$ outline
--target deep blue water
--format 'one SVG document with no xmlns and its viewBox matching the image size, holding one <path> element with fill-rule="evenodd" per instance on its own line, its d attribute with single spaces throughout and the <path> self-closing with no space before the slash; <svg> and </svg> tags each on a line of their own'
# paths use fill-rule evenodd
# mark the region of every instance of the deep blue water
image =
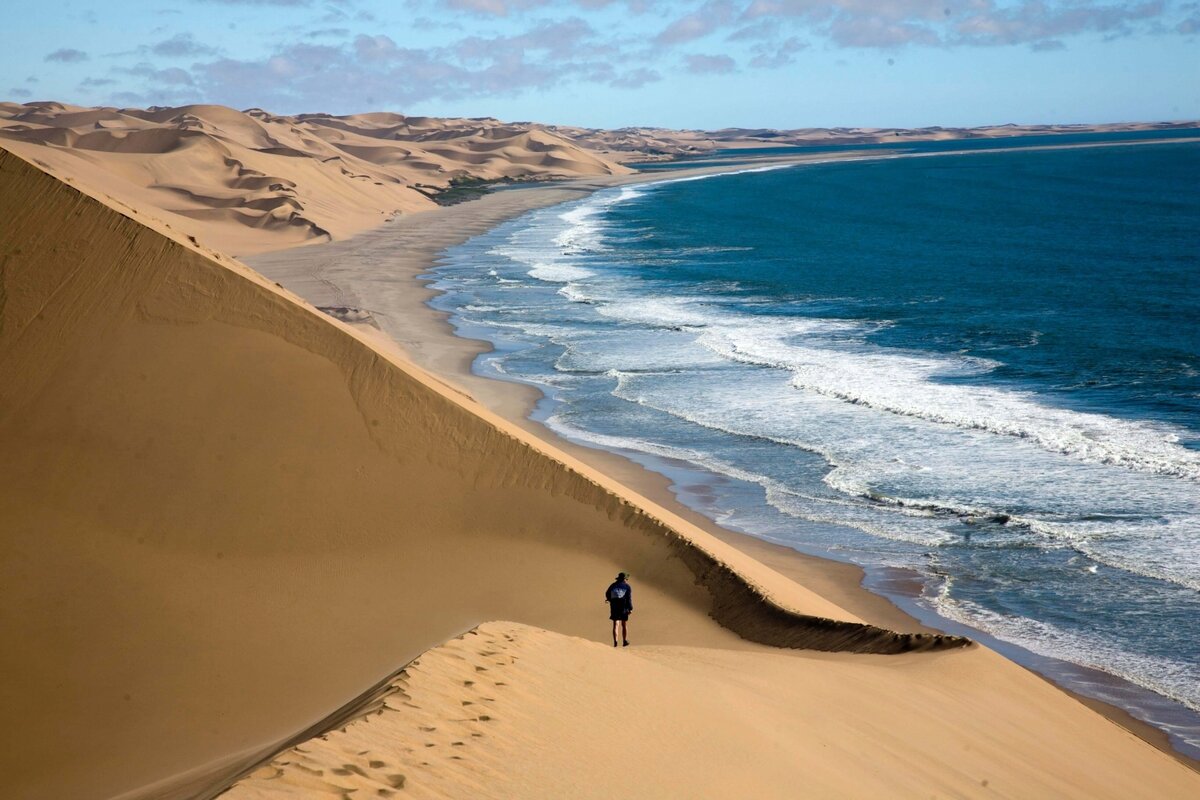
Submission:
<svg viewBox="0 0 1200 800">
<path fill-rule="evenodd" d="M 925 585 L 917 611 L 972 629 L 1075 688 L 1119 703 L 1170 732 L 1181 749 L 1200 754 L 1200 365 L 1200 144 L 1175 143 L 1090 149 L 992 152 L 799 166 L 621 188 L 519 218 L 446 253 L 434 284 L 460 333 L 496 344 L 475 366 L 481 374 L 536 384 L 547 395 L 534 416 L 567 438 L 622 453 L 672 477 L 680 499 L 730 528 L 863 565 L 874 576 L 896 567 L 917 572 Z M 1098 682 L 1071 664 L 1099 670 L 1124 682 Z"/>
</svg>

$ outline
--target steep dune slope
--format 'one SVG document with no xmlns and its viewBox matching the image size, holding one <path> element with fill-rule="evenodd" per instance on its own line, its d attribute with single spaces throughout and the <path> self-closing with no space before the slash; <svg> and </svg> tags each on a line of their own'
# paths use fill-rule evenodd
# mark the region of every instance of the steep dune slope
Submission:
<svg viewBox="0 0 1200 800">
<path fill-rule="evenodd" d="M 252 762 L 421 651 L 485 619 L 510 619 L 574 635 L 603 637 L 606 626 L 599 591 L 618 567 L 634 572 L 639 588 L 638 642 L 747 648 L 743 637 L 773 644 L 889 653 L 960 646 L 962 640 L 902 636 L 858 623 L 837 608 L 493 417 L 454 391 L 375 352 L 348 329 L 305 306 L 241 265 L 201 248 L 132 210 L 118 211 L 0 150 L 0 478 L 4 557 L 0 562 L 0 665 L 4 739 L 0 767 L 8 793 L 23 797 L 111 796 L 151 786 L 186 794 Z"/>
<path fill-rule="evenodd" d="M 255 108 L 245 112 L 213 105 L 142 109 L 84 108 L 49 102 L 24 104 L 0 103 L 0 140 L 10 149 L 72 175 L 93 194 L 104 194 L 196 233 L 201 240 L 239 254 L 343 237 L 379 224 L 395 214 L 433 208 L 431 197 L 458 180 L 528 180 L 623 173 L 629 170 L 531 124 L 510 125 L 494 120 L 407 118 L 399 114 L 379 113 L 337 117 L 320 114 L 280 117 Z"/>
</svg>

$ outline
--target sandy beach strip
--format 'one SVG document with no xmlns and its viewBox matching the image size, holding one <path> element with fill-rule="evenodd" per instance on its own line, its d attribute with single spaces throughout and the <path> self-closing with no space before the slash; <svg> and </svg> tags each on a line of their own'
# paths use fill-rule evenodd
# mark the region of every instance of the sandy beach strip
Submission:
<svg viewBox="0 0 1200 800">
<path fill-rule="evenodd" d="M 859 151 L 785 158 L 761 157 L 625 176 L 596 178 L 495 192 L 475 201 L 402 217 L 347 240 L 264 253 L 245 259 L 249 265 L 319 307 L 352 308 L 371 312 L 371 321 L 355 326 L 379 348 L 409 359 L 533 436 L 551 443 L 714 536 L 870 623 L 897 630 L 938 632 L 862 585 L 864 572 L 857 566 L 801 553 L 791 548 L 724 528 L 680 502 L 671 490 L 669 479 L 620 455 L 570 442 L 528 417 L 543 394 L 532 386 L 481 377 L 471 370 L 476 357 L 491 350 L 490 342 L 456 336 L 446 314 L 427 305 L 438 293 L 424 280 L 443 251 L 530 211 L 576 200 L 605 188 L 781 165 L 902 157 L 895 154 L 879 156 Z M 1060 687 L 1063 691 L 1194 770 L 1200 770 L 1200 761 L 1177 751 L 1164 731 L 1135 717 L 1122 708 Z M 1036 149 L 1169 144 L 1172 140 L 1040 146 Z M 1115 680 L 1103 673 L 1095 672 L 1096 681 Z M 927 158 L 954 153 L 916 154 Z M 920 591 L 914 576 L 912 593 Z"/>
</svg>

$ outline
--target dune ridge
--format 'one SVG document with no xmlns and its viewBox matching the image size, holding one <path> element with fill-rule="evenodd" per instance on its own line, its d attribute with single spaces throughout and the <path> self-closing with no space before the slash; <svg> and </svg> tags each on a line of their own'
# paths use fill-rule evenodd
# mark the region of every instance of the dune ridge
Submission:
<svg viewBox="0 0 1200 800">
<path fill-rule="evenodd" d="M 769 798 L 820 797 L 1043 797 L 1070 798 L 1183 797 L 1200 784 L 1200 776 L 1172 763 L 1153 765 L 1163 754 L 1145 758 L 1116 725 L 1089 725 L 1088 713 L 1051 687 L 981 647 L 930 656 L 853 656 L 654 645 L 626 651 L 524 625 L 490 621 L 432 649 L 328 720 L 321 732 L 247 771 L 222 797 L 234 800 L 353 796 L 437 798 L 606 797 Z"/>
<path fill-rule="evenodd" d="M 190 774 L 188 786 L 268 752 L 425 648 L 486 619 L 507 618 L 579 636 L 605 627 L 597 585 L 621 567 L 639 576 L 639 604 L 656 610 L 638 629 L 642 641 L 746 647 L 751 640 L 787 646 L 883 653 L 959 648 L 968 642 L 956 637 L 901 634 L 870 626 L 480 408 L 454 390 L 373 350 L 356 332 L 316 311 L 246 268 L 135 210 L 94 199 L 6 151 L 0 155 L 0 375 L 0 441 L 7 456 L 0 468 L 0 518 L 6 519 L 1 636 L 24 645 L 3 652 L 6 780 L 22 796 L 139 794 L 139 786 L 165 797 L 174 776 Z M 513 591 L 514 578 L 538 591 Z"/>
<path fill-rule="evenodd" d="M 625 173 L 629 170 L 533 123 L 504 123 L 494 119 L 438 119 L 379 112 L 338 117 L 324 114 L 274 115 L 260 109 L 241 111 L 213 104 L 144 109 L 88 108 L 53 102 L 0 103 L 0 141 L 10 148 L 71 175 L 94 194 L 107 194 L 239 254 L 343 237 L 379 224 L 396 215 L 436 207 L 435 199 L 460 181 L 518 181 Z"/>
</svg>

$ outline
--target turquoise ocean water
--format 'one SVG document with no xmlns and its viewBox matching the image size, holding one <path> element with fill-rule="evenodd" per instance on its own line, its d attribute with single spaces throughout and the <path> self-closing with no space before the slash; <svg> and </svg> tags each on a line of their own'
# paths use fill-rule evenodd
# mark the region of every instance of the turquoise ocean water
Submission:
<svg viewBox="0 0 1200 800">
<path fill-rule="evenodd" d="M 972 635 L 1075 689 L 1107 699 L 1168 731 L 1179 749 L 1200 757 L 1200 143 L 1178 143 L 1062 150 L 1013 149 L 760 169 L 680 181 L 664 169 L 661 182 L 604 190 L 582 201 L 533 212 L 447 252 L 431 278 L 459 333 L 494 343 L 474 366 L 483 375 L 533 384 L 545 393 L 534 417 L 568 439 L 623 454 L 671 477 L 681 500 L 727 527 L 865 567 L 870 585 L 934 625 Z M 920 597 L 892 591 L 897 570 L 920 576 Z"/>
</svg>

